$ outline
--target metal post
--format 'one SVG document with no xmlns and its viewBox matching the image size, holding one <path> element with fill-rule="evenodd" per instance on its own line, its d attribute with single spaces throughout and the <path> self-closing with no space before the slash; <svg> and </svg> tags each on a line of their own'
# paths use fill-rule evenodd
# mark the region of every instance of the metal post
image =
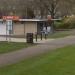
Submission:
<svg viewBox="0 0 75 75">
<path fill-rule="evenodd" d="M 25 21 L 24 24 L 24 35 L 25 43 L 27 38 L 26 35 L 27 37 L 25 30 Z"/>
<path fill-rule="evenodd" d="M 9 42 L 11 42 L 11 30 L 9 30 Z"/>
<path fill-rule="evenodd" d="M 35 34 L 36 41 L 37 43 L 37 34 Z"/>
<path fill-rule="evenodd" d="M 7 40 L 7 22 L 6 24 L 6 42 Z"/>
<path fill-rule="evenodd" d="M 41 41 L 42 39 L 42 32 L 41 34 Z"/>
<path fill-rule="evenodd" d="M 47 39 L 47 34 L 45 34 L 45 39 Z"/>
</svg>

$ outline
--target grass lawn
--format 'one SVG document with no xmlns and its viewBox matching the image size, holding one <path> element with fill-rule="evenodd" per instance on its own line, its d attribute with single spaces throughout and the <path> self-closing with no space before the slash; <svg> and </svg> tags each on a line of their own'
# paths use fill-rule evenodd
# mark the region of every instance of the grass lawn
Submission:
<svg viewBox="0 0 75 75">
<path fill-rule="evenodd" d="M 31 44 L 21 43 L 8 42 L 0 42 L 0 54 L 9 52 L 17 50 L 31 46 Z"/>
<path fill-rule="evenodd" d="M 26 60 L 13 65 L 5 66 L 7 67 L 0 68 L 0 75 L 75 75 L 75 45 L 71 45 L 73 46 L 69 46 L 62 48 L 60 48 L 56 50 L 49 53 L 44 54 L 36 57 L 31 58 Z"/>
<path fill-rule="evenodd" d="M 61 31 L 59 32 L 59 31 L 52 34 L 50 34 L 49 33 L 48 38 L 60 38 L 65 37 L 73 34 L 71 33 L 73 32 L 67 31 Z"/>
<path fill-rule="evenodd" d="M 61 38 L 72 35 L 75 35 L 75 30 L 69 30 L 65 31 L 57 31 L 52 34 L 53 33 L 48 34 L 47 38 Z M 42 36 L 38 35 L 38 39 L 39 38 Z M 45 37 L 43 34 L 43 39 Z"/>
</svg>

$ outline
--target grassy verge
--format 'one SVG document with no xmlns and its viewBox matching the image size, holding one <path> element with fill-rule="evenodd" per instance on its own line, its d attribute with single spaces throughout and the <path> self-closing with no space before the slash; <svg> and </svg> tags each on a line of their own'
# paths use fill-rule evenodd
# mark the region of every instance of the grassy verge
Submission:
<svg viewBox="0 0 75 75">
<path fill-rule="evenodd" d="M 61 38 L 72 35 L 75 35 L 75 30 L 68 30 L 66 31 L 57 31 L 53 33 L 48 34 L 47 38 Z M 38 34 L 38 38 L 41 38 L 40 34 L 39 36 Z M 45 38 L 44 34 L 43 37 L 44 38 Z M 35 37 L 34 36 L 34 38 L 35 38 Z"/>
<path fill-rule="evenodd" d="M 32 44 L 20 43 L 8 42 L 0 42 L 0 54 L 9 52 L 22 49 L 23 48 L 28 48 L 26 47 L 32 46 Z"/>
<path fill-rule="evenodd" d="M 1 68 L 0 69 L 0 75 L 75 75 L 75 45 L 71 45 L 73 46 L 69 46 L 62 48 L 60 48 L 56 50 L 46 54 L 41 55 L 37 57 L 31 58 L 16 64 Z"/>
<path fill-rule="evenodd" d="M 72 35 L 70 31 L 61 31 L 59 32 L 59 31 L 52 34 L 50 34 L 49 33 L 48 38 L 60 38 L 65 37 L 71 35 Z"/>
</svg>

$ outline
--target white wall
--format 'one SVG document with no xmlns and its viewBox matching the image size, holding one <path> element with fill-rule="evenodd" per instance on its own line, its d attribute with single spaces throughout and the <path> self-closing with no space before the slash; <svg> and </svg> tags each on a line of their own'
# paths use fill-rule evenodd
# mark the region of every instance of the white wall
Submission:
<svg viewBox="0 0 75 75">
<path fill-rule="evenodd" d="M 6 24 L 1 24 L 0 22 L 0 35 L 6 35 Z"/>
</svg>

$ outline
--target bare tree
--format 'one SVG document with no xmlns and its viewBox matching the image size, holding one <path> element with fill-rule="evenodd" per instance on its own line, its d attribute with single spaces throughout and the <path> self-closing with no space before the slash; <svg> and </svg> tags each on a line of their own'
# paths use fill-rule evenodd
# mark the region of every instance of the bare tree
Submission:
<svg viewBox="0 0 75 75">
<path fill-rule="evenodd" d="M 54 19 L 58 12 L 62 15 L 73 14 L 71 13 L 75 11 L 74 10 L 75 4 L 74 6 L 75 1 L 73 0 L 0 0 L 0 14 L 3 15 L 13 15 L 26 16 L 26 17 L 29 16 L 33 15 L 34 17 L 34 13 L 36 17 L 37 14 L 41 16 L 41 18 L 45 18 L 43 17 L 47 18 L 45 17 L 50 14 L 53 19 Z"/>
</svg>

